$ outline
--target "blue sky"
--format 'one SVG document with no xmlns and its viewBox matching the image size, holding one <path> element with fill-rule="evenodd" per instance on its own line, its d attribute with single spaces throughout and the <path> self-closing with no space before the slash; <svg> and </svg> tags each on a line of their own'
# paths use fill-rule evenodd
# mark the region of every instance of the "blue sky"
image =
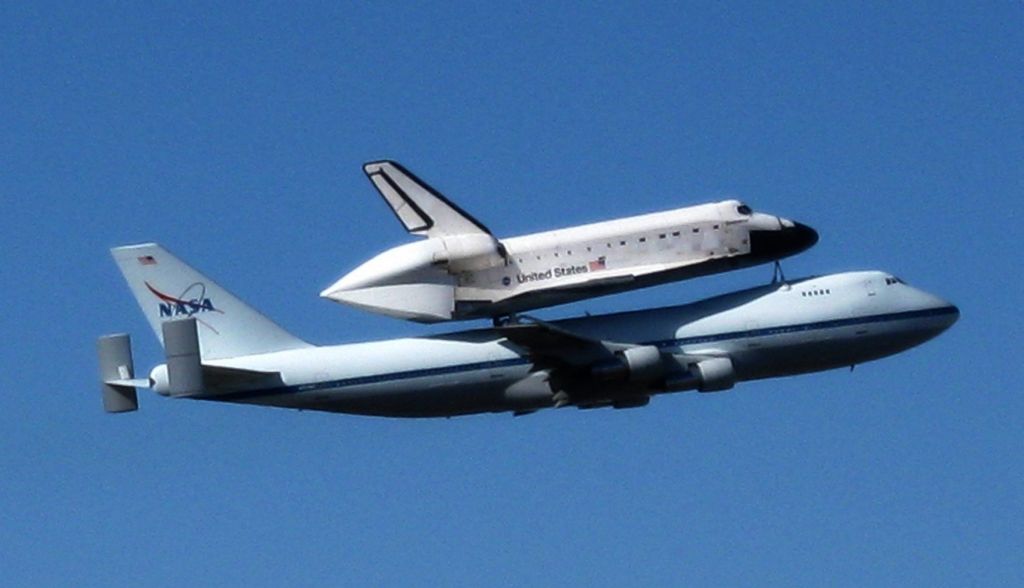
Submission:
<svg viewBox="0 0 1024 588">
<path fill-rule="evenodd" d="M 1 314 L 0 577 L 5 585 L 682 585 L 1021 585 L 1024 559 L 1019 240 L 1024 179 L 1024 3 L 1005 2 L 807 3 L 599 7 L 581 4 L 260 4 L 256 6 L 101 4 L 7 4 L 0 8 L 0 172 L 2 277 L 7 310 Z M 737 196 L 757 208 L 809 223 L 822 233 L 818 246 L 784 264 L 788 276 L 872 268 L 888 270 L 961 306 L 962 320 L 944 336 L 902 355 L 843 371 L 741 385 L 720 395 L 665 395 L 639 411 L 548 411 L 517 420 L 505 415 L 407 421 L 177 401 L 144 394 L 137 414 L 105 416 L 97 393 L 94 339 L 105 332 L 131 331 L 141 370 L 161 361 L 160 351 L 106 251 L 114 245 L 157 240 L 298 334 L 321 344 L 445 331 L 363 313 L 319 299 L 319 290 L 374 253 L 408 240 L 360 171 L 364 160 L 397 158 L 504 236 Z M 764 267 L 542 311 L 547 318 L 679 303 L 769 280 Z"/>
</svg>

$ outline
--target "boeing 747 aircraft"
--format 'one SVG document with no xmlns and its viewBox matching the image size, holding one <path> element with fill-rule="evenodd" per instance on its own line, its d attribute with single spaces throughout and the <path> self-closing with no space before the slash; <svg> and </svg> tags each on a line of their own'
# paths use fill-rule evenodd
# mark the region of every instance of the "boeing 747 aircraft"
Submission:
<svg viewBox="0 0 1024 588">
<path fill-rule="evenodd" d="M 420 322 L 434 322 L 510 315 L 518 312 L 722 272 L 777 260 L 803 251 L 817 242 L 817 233 L 810 227 L 773 215 L 756 212 L 742 202 L 730 200 L 498 240 L 485 226 L 403 167 L 391 160 L 365 164 L 364 171 L 408 232 L 426 239 L 389 249 L 354 269 L 322 292 L 322 297 L 370 311 Z"/>
<path fill-rule="evenodd" d="M 738 382 L 805 373 L 858 364 L 898 353 L 935 337 L 957 321 L 960 311 L 947 301 L 910 286 L 893 275 L 877 271 L 843 273 L 770 284 L 685 305 L 558 321 L 521 320 L 504 326 L 434 336 L 316 347 L 290 334 L 155 243 L 115 248 L 113 255 L 152 328 L 165 348 L 166 363 L 154 367 L 147 378 L 135 378 L 129 335 L 101 336 L 98 345 L 104 407 L 109 413 L 137 410 L 137 387 L 150 388 L 165 396 L 357 414 L 399 417 L 437 417 L 489 412 L 524 414 L 548 407 L 633 407 L 647 404 L 652 395 L 689 390 L 708 392 L 730 389 Z"/>
</svg>

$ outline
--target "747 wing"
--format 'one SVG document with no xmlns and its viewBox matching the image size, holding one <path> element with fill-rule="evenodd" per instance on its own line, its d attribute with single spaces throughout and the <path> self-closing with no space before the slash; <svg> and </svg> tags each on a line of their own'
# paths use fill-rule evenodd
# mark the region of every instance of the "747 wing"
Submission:
<svg viewBox="0 0 1024 588">
<path fill-rule="evenodd" d="M 605 406 L 625 407 L 642 406 L 648 402 L 650 394 L 675 388 L 681 383 L 688 387 L 692 379 L 686 367 L 688 363 L 700 359 L 664 353 L 653 345 L 623 343 L 593 339 L 536 319 L 528 319 L 530 322 L 519 322 L 497 327 L 497 331 L 515 345 L 527 351 L 539 369 L 550 369 L 552 388 L 557 391 L 555 397 L 556 407 L 574 403 L 582 408 Z"/>
</svg>

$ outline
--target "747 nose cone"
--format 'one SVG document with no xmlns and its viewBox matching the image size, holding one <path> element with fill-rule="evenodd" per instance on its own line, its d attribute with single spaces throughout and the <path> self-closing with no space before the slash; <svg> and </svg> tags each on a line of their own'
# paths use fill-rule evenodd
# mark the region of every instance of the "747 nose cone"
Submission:
<svg viewBox="0 0 1024 588">
<path fill-rule="evenodd" d="M 796 222 L 787 222 L 778 229 L 774 230 L 759 230 L 751 231 L 751 255 L 766 260 L 776 260 L 803 252 L 817 243 L 819 238 L 817 231 L 806 225 Z"/>
</svg>

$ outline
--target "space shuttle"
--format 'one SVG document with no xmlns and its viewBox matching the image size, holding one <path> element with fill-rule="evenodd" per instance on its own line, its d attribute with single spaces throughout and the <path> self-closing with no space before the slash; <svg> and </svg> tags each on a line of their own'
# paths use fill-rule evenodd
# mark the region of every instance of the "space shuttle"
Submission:
<svg viewBox="0 0 1024 588">
<path fill-rule="evenodd" d="M 772 262 L 801 252 L 816 244 L 819 235 L 810 227 L 778 216 L 756 212 L 740 201 L 728 200 L 508 238 L 498 239 L 487 227 L 395 161 L 365 163 L 365 173 L 408 233 L 425 238 L 384 251 L 351 271 L 319 294 L 324 298 L 380 314 L 425 323 L 482 318 L 500 319 L 520 312 Z"/>
</svg>

